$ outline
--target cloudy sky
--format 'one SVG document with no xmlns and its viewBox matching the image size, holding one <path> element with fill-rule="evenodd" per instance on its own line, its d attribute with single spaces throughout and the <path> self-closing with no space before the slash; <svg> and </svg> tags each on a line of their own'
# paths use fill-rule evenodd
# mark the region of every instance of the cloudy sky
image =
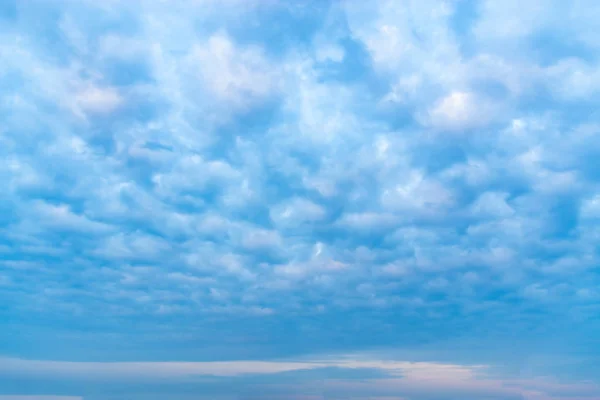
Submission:
<svg viewBox="0 0 600 400">
<path fill-rule="evenodd" d="M 600 400 L 600 115 L 600 2 L 593 0 L 129 0 L 0 0 L 0 400 Z"/>
</svg>

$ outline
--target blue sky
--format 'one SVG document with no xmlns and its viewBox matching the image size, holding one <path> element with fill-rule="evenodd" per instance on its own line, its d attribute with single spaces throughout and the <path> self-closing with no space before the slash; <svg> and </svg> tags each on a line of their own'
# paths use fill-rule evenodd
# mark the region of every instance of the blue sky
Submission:
<svg viewBox="0 0 600 400">
<path fill-rule="evenodd" d="M 600 399 L 600 286 L 598 241 L 600 237 L 600 120 L 597 110 L 600 98 L 600 3 L 593 0 L 397 0 L 393 1 L 157 0 L 5 0 L 0 2 L 0 277 L 0 400 L 213 400 L 589 400 Z"/>
</svg>

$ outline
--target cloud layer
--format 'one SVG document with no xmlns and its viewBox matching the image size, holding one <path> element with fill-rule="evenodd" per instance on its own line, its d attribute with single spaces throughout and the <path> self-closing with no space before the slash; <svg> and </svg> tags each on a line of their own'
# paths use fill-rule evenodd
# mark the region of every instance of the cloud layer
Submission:
<svg viewBox="0 0 600 400">
<path fill-rule="evenodd" d="M 240 361 L 218 362 L 128 362 L 94 363 L 46 361 L 29 361 L 14 359 L 3 359 L 0 373 L 18 382 L 23 379 L 43 385 L 42 377 L 51 378 L 56 386 L 86 393 L 85 399 L 111 399 L 117 396 L 139 396 L 140 386 L 155 394 L 168 393 L 179 396 L 196 391 L 200 398 L 210 398 L 216 395 L 228 395 L 234 398 L 253 398 L 258 393 L 269 398 L 287 398 L 292 394 L 302 399 L 317 398 L 367 398 L 371 399 L 402 398 L 440 398 L 439 396 L 457 396 L 469 398 L 518 399 L 562 399 L 565 393 L 579 396 L 572 398 L 585 399 L 595 399 L 600 387 L 591 383 L 562 384 L 543 379 L 500 379 L 490 376 L 486 366 L 469 366 L 424 362 L 406 362 L 363 358 L 347 358 L 312 361 Z M 47 400 L 64 398 L 48 396 L 14 396 L 9 400 Z"/>
<path fill-rule="evenodd" d="M 513 379 L 551 379 L 570 383 L 597 379 L 600 351 L 598 250 L 600 197 L 597 161 L 600 151 L 596 105 L 600 97 L 598 6 L 593 0 L 445 1 L 207 1 L 38 1 L 6 1 L 0 7 L 0 176 L 5 188 L 0 194 L 0 354 L 8 359 L 107 362 L 270 360 L 381 350 L 390 358 L 459 366 L 486 365 L 500 378 L 486 377 L 485 396 L 501 399 L 590 399 L 600 394 L 591 390 L 582 394 L 518 384 L 514 392 L 506 388 Z M 443 395 L 397 389 L 411 380 L 404 375 L 377 381 L 324 382 L 319 396 L 337 398 L 345 392 L 363 398 L 434 399 Z M 274 397 L 287 399 L 293 390 L 288 381 Z M 52 384 L 44 394 L 82 395 L 76 391 L 56 392 Z M 0 393 L 9 371 L 0 364 Z"/>
</svg>

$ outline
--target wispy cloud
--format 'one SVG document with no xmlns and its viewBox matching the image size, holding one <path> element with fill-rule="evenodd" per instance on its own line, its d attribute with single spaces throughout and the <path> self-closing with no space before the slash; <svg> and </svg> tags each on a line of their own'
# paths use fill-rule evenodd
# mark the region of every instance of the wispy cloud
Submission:
<svg viewBox="0 0 600 400">
<path fill-rule="evenodd" d="M 41 395 L 30 395 L 32 396 L 24 395 L 0 395 L 0 400 L 82 400 L 82 397 L 68 396 L 63 396 Z"/>
<path fill-rule="evenodd" d="M 397 396 L 420 399 L 436 395 L 490 396 L 494 398 L 516 398 L 520 396 L 533 398 L 558 399 L 561 393 L 577 394 L 582 399 L 593 399 L 599 388 L 592 384 L 561 384 L 542 379 L 498 379 L 490 375 L 487 366 L 470 366 L 425 362 L 411 362 L 362 358 L 356 359 L 347 357 L 313 361 L 239 361 L 217 362 L 110 362 L 106 363 L 42 361 L 3 359 L 0 372 L 17 378 L 28 377 L 49 377 L 58 382 L 68 379 L 87 386 L 102 385 L 109 387 L 118 382 L 143 383 L 151 388 L 158 383 L 178 385 L 202 382 L 202 378 L 219 378 L 220 385 L 228 385 L 232 382 L 242 382 L 249 379 L 255 389 L 280 399 L 276 394 L 280 386 L 288 391 L 295 391 L 297 395 L 307 394 L 306 385 L 316 385 L 319 391 L 335 393 L 338 397 L 352 393 L 353 398 L 365 398 Z M 343 375 L 351 373 L 357 371 L 359 379 L 352 379 Z M 305 387 L 295 387 L 294 379 L 301 379 Z M 290 377 L 293 381 L 283 384 L 279 381 L 287 381 Z M 267 382 L 260 376 L 269 377 Z"/>
</svg>

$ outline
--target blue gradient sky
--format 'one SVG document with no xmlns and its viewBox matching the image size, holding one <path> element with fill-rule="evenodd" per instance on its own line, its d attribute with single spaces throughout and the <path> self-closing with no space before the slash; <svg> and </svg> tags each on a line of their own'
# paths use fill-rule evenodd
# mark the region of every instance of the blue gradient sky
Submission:
<svg viewBox="0 0 600 400">
<path fill-rule="evenodd" d="M 386 0 L 376 1 L 172 0 L 1 0 L 0 5 L 0 373 L 0 400 L 323 400 L 600 400 L 600 277 L 598 272 L 600 229 L 600 2 L 593 0 Z"/>
</svg>

